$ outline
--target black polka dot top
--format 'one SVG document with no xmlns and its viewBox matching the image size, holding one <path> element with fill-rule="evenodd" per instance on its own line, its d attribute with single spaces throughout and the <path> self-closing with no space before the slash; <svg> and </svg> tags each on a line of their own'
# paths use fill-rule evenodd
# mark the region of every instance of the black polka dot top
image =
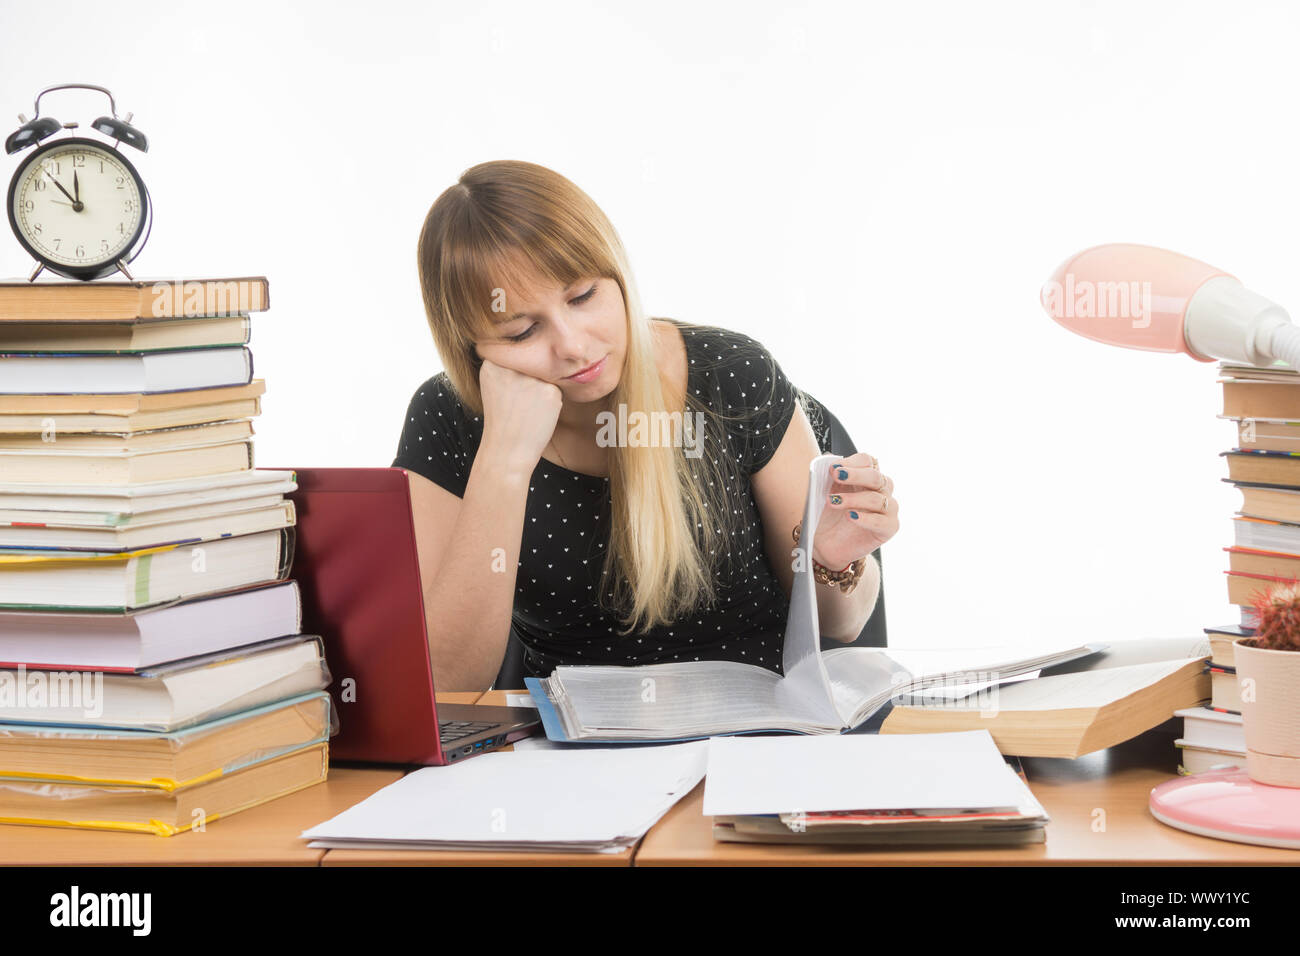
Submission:
<svg viewBox="0 0 1300 956">
<path fill-rule="evenodd" d="M 675 323 L 681 331 L 688 358 L 688 388 L 708 407 L 734 417 L 705 426 L 721 432 L 722 441 L 705 447 L 720 447 L 725 457 L 723 472 L 740 490 L 732 499 L 738 529 L 716 579 L 715 603 L 671 624 L 621 637 L 609 594 L 604 608 L 598 606 L 601 572 L 610 539 L 610 479 L 573 472 L 542 458 L 531 475 L 516 580 L 512 627 L 525 648 L 525 674 L 546 677 L 559 664 L 609 664 L 624 665 L 720 659 L 751 663 L 780 673 L 788 599 L 766 558 L 759 514 L 750 486 L 750 476 L 771 460 L 801 397 L 763 346 L 745 335 L 718 328 Z M 421 385 L 410 402 L 393 467 L 408 468 L 462 498 L 484 427 L 462 406 L 443 371 Z"/>
</svg>

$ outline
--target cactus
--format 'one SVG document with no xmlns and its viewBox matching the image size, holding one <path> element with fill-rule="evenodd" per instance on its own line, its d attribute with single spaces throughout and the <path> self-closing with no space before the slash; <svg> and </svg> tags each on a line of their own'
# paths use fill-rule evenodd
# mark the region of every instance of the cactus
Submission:
<svg viewBox="0 0 1300 956">
<path fill-rule="evenodd" d="M 1300 581 L 1292 581 L 1287 584 L 1274 586 L 1266 592 L 1256 592 L 1252 604 L 1259 617 L 1259 624 L 1252 646 L 1267 650 L 1300 651 Z"/>
</svg>

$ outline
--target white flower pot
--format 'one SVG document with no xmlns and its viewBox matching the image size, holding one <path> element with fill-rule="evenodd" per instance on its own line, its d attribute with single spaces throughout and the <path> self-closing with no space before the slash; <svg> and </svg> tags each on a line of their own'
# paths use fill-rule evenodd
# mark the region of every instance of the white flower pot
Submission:
<svg viewBox="0 0 1300 956">
<path fill-rule="evenodd" d="M 1300 652 L 1263 649 L 1252 646 L 1253 638 L 1242 638 L 1234 641 L 1234 655 L 1247 750 L 1247 772 L 1254 781 L 1269 785 L 1300 788 Z"/>
</svg>

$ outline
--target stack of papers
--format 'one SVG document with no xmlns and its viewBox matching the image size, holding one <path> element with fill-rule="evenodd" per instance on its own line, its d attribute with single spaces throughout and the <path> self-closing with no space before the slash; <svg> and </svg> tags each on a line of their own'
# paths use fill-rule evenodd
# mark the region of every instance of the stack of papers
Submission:
<svg viewBox="0 0 1300 956">
<path fill-rule="evenodd" d="M 1018 844 L 1044 841 L 1048 816 L 1024 782 L 1004 760 L 988 731 L 890 736 L 850 735 L 799 737 L 718 737 L 710 739 L 703 814 L 714 817 L 714 839 L 739 842 L 838 843 Z"/>
<path fill-rule="evenodd" d="M 707 741 L 676 745 L 572 751 L 541 750 L 487 754 L 445 767 L 431 767 L 411 773 L 343 813 L 302 833 L 314 848 L 619 852 L 635 844 L 678 800 L 698 784 L 706 769 Z"/>
</svg>

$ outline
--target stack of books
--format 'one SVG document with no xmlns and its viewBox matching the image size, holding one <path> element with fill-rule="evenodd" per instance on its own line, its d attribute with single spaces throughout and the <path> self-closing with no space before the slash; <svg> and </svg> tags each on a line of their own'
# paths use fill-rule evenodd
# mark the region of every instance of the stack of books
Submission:
<svg viewBox="0 0 1300 956">
<path fill-rule="evenodd" d="M 1235 422 L 1235 447 L 1221 453 L 1229 466 L 1226 481 L 1242 492 L 1242 505 L 1233 518 L 1234 540 L 1228 551 L 1227 589 L 1229 602 L 1238 606 L 1238 622 L 1205 628 L 1213 652 L 1207 668 L 1212 680 L 1212 698 L 1206 706 L 1179 711 L 1184 720 L 1183 736 L 1177 741 L 1181 756 L 1180 773 L 1198 773 L 1218 766 L 1245 766 L 1245 741 L 1233 654 L 1233 641 L 1255 635 L 1258 622 L 1252 600 L 1278 584 L 1293 582 L 1300 573 L 1300 372 L 1280 363 L 1266 368 L 1222 361 L 1218 367 L 1223 393 L 1223 413 L 1218 417 Z"/>
<path fill-rule="evenodd" d="M 171 835 L 326 779 L 329 738 L 334 724 L 320 639 L 302 634 L 298 585 L 290 579 L 295 513 L 285 494 L 296 488 L 293 472 L 253 469 L 252 433 L 265 383 L 253 377 L 249 314 L 267 309 L 270 294 L 265 278 L 83 282 L 0 282 L 0 822 L 133 830 Z"/>
<path fill-rule="evenodd" d="M 1222 453 L 1228 464 L 1228 481 L 1242 492 L 1243 502 L 1234 519 L 1234 544 L 1224 549 L 1229 553 L 1228 600 L 1239 607 L 1239 628 L 1249 637 L 1258 623 L 1251 605 L 1253 596 L 1280 582 L 1293 582 L 1300 574 L 1300 372 L 1280 364 L 1267 368 L 1219 363 L 1224 400 L 1222 418 L 1233 420 L 1237 430 L 1235 447 Z M 1229 629 L 1206 629 L 1212 633 Z"/>
</svg>

